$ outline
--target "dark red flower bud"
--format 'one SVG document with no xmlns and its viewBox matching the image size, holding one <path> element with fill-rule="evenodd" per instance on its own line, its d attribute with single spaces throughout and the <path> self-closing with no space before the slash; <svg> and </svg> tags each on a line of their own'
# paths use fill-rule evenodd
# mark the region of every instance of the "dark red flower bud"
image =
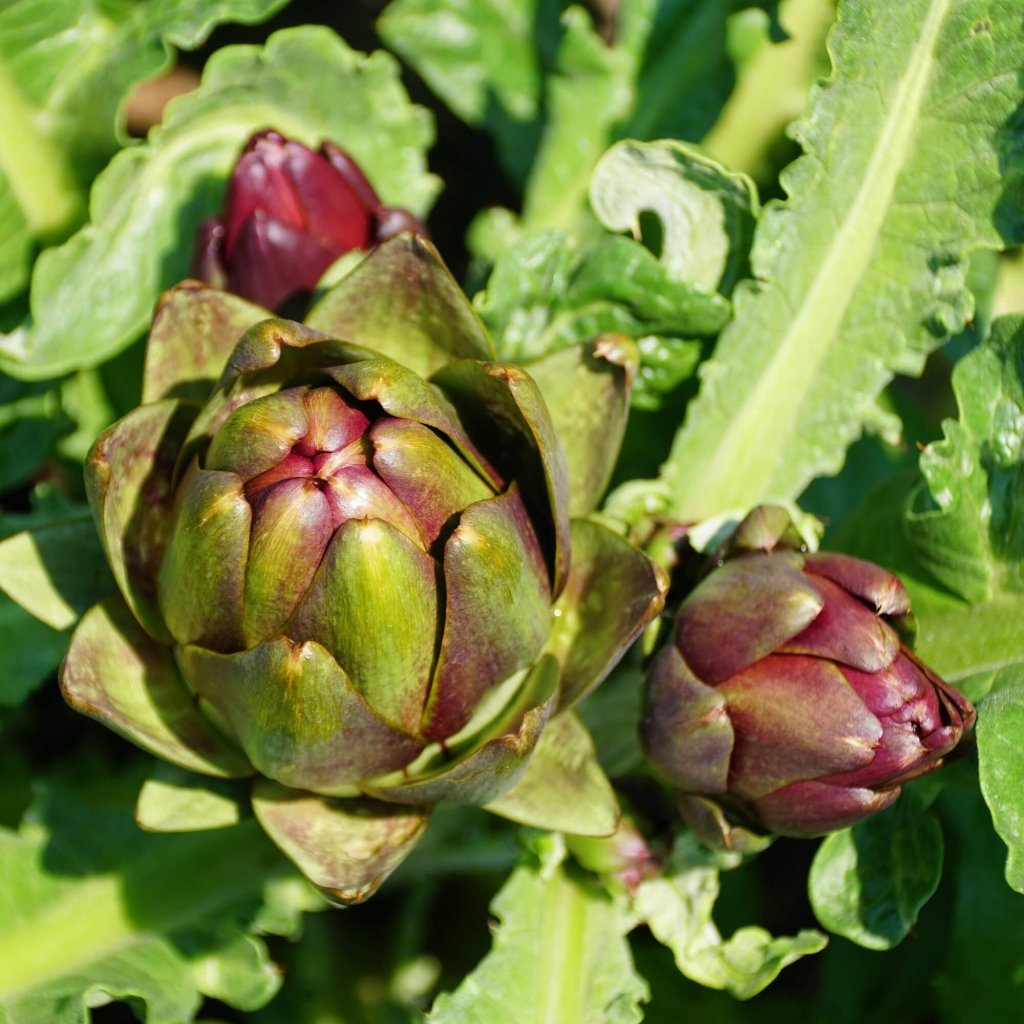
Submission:
<svg viewBox="0 0 1024 1024">
<path fill-rule="evenodd" d="M 426 234 L 422 224 L 408 211 L 383 206 L 369 181 L 352 158 L 328 141 L 316 152 L 271 130 L 262 130 L 249 140 L 233 171 L 222 217 L 204 221 L 199 227 L 193 271 L 196 277 L 271 309 L 279 309 L 294 295 L 311 292 L 330 264 L 349 251 L 367 249 L 403 229 Z"/>
<path fill-rule="evenodd" d="M 680 607 L 671 642 L 657 655 L 649 672 L 643 738 L 649 756 L 671 783 L 692 798 L 682 808 L 697 808 L 693 796 L 711 800 L 740 819 L 783 835 L 810 836 L 849 826 L 888 806 L 897 798 L 901 784 L 939 766 L 974 722 L 974 709 L 960 693 L 918 660 L 903 643 L 910 612 L 909 596 L 895 575 L 866 561 L 835 553 L 808 554 L 775 546 L 788 527 L 787 516 L 766 517 L 760 509 L 739 527 L 726 549 L 727 559 L 697 586 Z"/>
</svg>

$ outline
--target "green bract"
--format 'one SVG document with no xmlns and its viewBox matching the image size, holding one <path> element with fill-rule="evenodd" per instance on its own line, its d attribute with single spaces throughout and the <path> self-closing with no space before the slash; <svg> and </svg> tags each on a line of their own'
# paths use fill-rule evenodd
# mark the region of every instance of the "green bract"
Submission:
<svg viewBox="0 0 1024 1024">
<path fill-rule="evenodd" d="M 121 595 L 88 611 L 74 635 L 61 680 L 68 702 L 184 769 L 226 778 L 256 775 L 253 808 L 267 832 L 316 884 L 343 903 L 367 897 L 417 842 L 432 805 L 443 800 L 480 804 L 525 823 L 596 835 L 613 831 L 617 809 L 584 729 L 566 708 L 596 684 L 661 605 L 663 586 L 647 558 L 585 516 L 604 490 L 621 436 L 635 355 L 628 340 L 605 336 L 524 369 L 489 361 L 491 341 L 429 244 L 403 235 L 383 245 L 324 298 L 305 325 L 278 319 L 230 295 L 189 282 L 167 294 L 156 312 L 148 353 L 143 405 L 100 436 L 87 461 L 90 500 Z M 176 816 L 152 811 L 152 792 L 139 817 L 149 827 L 174 827 Z"/>
</svg>

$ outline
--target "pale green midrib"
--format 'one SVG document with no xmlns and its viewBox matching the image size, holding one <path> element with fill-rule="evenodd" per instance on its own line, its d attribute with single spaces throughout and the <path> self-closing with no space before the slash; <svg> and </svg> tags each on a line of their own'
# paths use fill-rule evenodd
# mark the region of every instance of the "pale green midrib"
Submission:
<svg viewBox="0 0 1024 1024">
<path fill-rule="evenodd" d="M 586 904 L 573 881 L 559 868 L 545 887 L 541 919 L 544 942 L 553 955 L 542 956 L 539 977 L 538 1024 L 563 1024 L 582 1020 L 582 976 L 584 949 L 588 943 L 585 924 Z"/>
<path fill-rule="evenodd" d="M 768 364 L 735 416 L 730 419 L 714 448 L 699 462 L 697 478 L 685 468 L 692 459 L 689 428 L 678 435 L 665 469 L 676 477 L 672 499 L 672 513 L 679 519 L 699 518 L 756 504 L 767 498 L 785 499 L 795 495 L 769 493 L 779 454 L 787 447 L 803 397 L 836 336 L 870 262 L 898 180 L 913 144 L 920 106 L 932 69 L 932 52 L 952 0 L 938 0 L 932 6 L 908 60 L 908 68 L 891 98 L 890 112 L 879 133 L 859 189 L 814 276 L 797 313 L 783 333 Z M 727 327 L 727 333 L 744 327 L 744 320 Z M 783 291 L 779 281 L 765 287 Z M 829 88 L 842 88 L 842 81 L 834 81 Z M 771 441 L 766 458 L 765 440 Z M 787 215 L 808 215 L 806 210 Z"/>
<path fill-rule="evenodd" d="M 42 913 L 0 935 L 0 1008 L 7 1001 L 118 954 L 140 941 L 166 935 L 200 920 L 251 891 L 255 894 L 269 874 L 258 844 L 260 830 L 254 819 L 232 829 L 207 834 L 208 843 L 196 843 L 186 859 L 166 862 L 173 876 L 162 870 L 160 863 L 146 864 L 122 874 L 99 875 L 77 883 L 71 893 L 63 893 Z M 148 880 L 159 886 L 150 906 L 128 911 L 125 889 L 142 889 Z"/>
</svg>

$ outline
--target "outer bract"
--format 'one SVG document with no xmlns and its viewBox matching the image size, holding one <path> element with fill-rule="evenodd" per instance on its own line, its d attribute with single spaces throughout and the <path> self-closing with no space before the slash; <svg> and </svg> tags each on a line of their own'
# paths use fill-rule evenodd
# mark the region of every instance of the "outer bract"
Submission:
<svg viewBox="0 0 1024 1024">
<path fill-rule="evenodd" d="M 311 293 L 330 264 L 349 251 L 364 250 L 404 230 L 426 231 L 409 211 L 383 205 L 358 165 L 332 142 L 324 142 L 317 152 L 270 129 L 252 135 L 232 172 L 222 217 L 205 220 L 199 227 L 194 271 L 197 277 L 271 309 L 280 309 L 295 293 Z"/>
<path fill-rule="evenodd" d="M 836 553 L 807 554 L 774 546 L 789 524 L 782 509 L 758 509 L 738 528 L 725 561 L 698 584 L 679 609 L 671 642 L 659 652 L 650 669 L 642 734 L 652 763 L 683 793 L 682 812 L 703 835 L 718 830 L 727 843 L 733 838 L 729 820 L 749 823 L 785 836 L 812 836 L 849 826 L 892 804 L 903 783 L 937 767 L 974 722 L 974 710 L 966 699 L 913 656 L 901 640 L 911 610 L 907 593 L 894 574 L 863 560 Z"/>
<path fill-rule="evenodd" d="M 570 502 L 595 501 L 610 472 L 607 449 L 571 456 L 585 485 L 572 486 L 557 431 L 537 383 L 521 369 L 489 360 L 490 341 L 429 244 L 407 234 L 384 244 L 331 293 L 312 318 L 321 330 L 276 318 L 224 293 L 189 283 L 168 294 L 157 313 L 150 342 L 144 405 L 101 435 L 89 456 L 87 481 L 92 505 L 122 598 L 92 608 L 75 633 L 61 679 L 68 701 L 186 770 L 231 777 L 258 776 L 252 806 L 267 831 L 317 884 L 341 903 L 364 899 L 416 844 L 433 803 L 449 800 L 483 805 L 525 823 L 598 834 L 612 832 L 618 811 L 586 732 L 566 707 L 597 683 L 662 603 L 662 581 L 646 558 L 594 522 L 569 519 Z M 586 348 L 557 376 L 609 408 L 613 425 L 628 400 L 629 350 L 606 339 Z M 541 740 L 545 724 L 558 711 L 550 742 Z"/>
</svg>

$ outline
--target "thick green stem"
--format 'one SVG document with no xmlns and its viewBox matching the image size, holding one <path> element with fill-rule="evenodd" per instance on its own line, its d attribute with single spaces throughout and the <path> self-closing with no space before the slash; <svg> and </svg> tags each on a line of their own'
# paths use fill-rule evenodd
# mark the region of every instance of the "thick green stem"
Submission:
<svg viewBox="0 0 1024 1024">
<path fill-rule="evenodd" d="M 767 151 L 782 135 L 787 125 L 802 113 L 806 104 L 808 88 L 818 64 L 825 64 L 824 38 L 834 15 L 832 6 L 819 0 L 787 0 L 781 5 L 780 20 L 789 37 L 784 43 L 763 45 L 740 75 L 737 85 L 717 122 L 702 142 L 709 153 L 730 169 L 756 175 L 760 170 Z"/>
</svg>

